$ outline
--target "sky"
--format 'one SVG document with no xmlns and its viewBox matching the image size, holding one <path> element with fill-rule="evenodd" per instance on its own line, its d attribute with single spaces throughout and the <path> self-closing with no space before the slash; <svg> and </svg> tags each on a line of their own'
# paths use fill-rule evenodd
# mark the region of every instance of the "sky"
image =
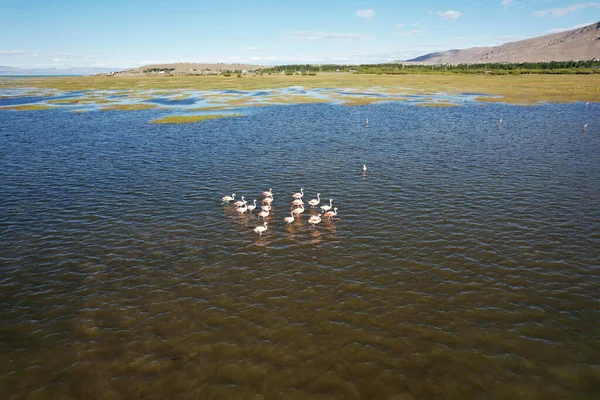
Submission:
<svg viewBox="0 0 600 400">
<path fill-rule="evenodd" d="M 41 68 L 94 67 L 122 69 L 156 63 L 195 62 L 202 63 L 246 63 L 263 65 L 344 63 L 348 64 L 389 62 L 408 59 L 432 52 L 477 46 L 490 46 L 570 29 L 600 21 L 600 1 L 562 0 L 382 0 L 375 1 L 329 0 L 276 1 L 266 0 L 171 0 L 102 0 L 0 0 L 0 66 L 24 68 Z"/>
</svg>

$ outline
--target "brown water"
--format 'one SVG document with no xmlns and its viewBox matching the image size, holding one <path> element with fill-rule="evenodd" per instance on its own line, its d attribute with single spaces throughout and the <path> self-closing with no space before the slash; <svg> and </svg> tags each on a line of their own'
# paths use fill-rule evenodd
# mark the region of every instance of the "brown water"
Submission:
<svg viewBox="0 0 600 400">
<path fill-rule="evenodd" d="M 597 399 L 600 392 L 600 207 L 600 114 L 579 104 L 524 107 L 495 105 L 434 109 L 391 103 L 354 108 L 331 105 L 309 105 L 247 109 L 245 117 L 207 121 L 197 125 L 156 126 L 147 124 L 165 111 L 68 113 L 60 110 L 18 113 L 0 110 L 0 391 L 3 399 L 303 399 L 484 399 Z M 309 228 L 307 213 L 287 228 L 284 222 L 293 193 L 304 187 L 306 198 L 332 198 L 341 218 Z M 260 238 L 251 230 L 260 223 L 254 215 L 240 215 L 219 200 L 232 192 L 252 200 L 271 187 L 275 195 L 268 231 Z"/>
</svg>

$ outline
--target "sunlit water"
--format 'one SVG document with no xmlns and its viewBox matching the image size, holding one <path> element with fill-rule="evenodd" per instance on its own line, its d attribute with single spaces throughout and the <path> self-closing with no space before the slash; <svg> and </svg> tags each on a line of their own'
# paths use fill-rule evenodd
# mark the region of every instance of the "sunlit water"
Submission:
<svg viewBox="0 0 600 400">
<path fill-rule="evenodd" d="M 170 113 L 163 111 L 69 113 L 63 109 L 30 112 L 0 111 L 0 391 L 3 399 L 156 399 L 160 398 L 221 399 L 360 399 L 516 399 L 596 399 L 600 391 L 600 112 L 582 104 L 525 106 L 467 104 L 456 108 L 421 108 L 399 102 L 347 108 L 330 104 L 243 108 L 245 116 L 185 125 L 152 125 L 147 122 Z M 339 219 L 308 226 L 309 209 L 289 227 L 284 224 L 292 197 L 302 187 L 308 198 L 333 199 Z M 255 213 L 241 215 L 219 198 L 234 193 L 251 201 L 272 187 L 275 197 L 267 231 L 260 239 L 252 229 L 260 223 Z"/>
</svg>

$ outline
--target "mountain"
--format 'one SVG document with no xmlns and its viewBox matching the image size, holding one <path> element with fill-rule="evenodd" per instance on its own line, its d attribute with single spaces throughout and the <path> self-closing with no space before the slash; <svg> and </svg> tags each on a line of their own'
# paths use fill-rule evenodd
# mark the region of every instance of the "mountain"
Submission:
<svg viewBox="0 0 600 400">
<path fill-rule="evenodd" d="M 504 44 L 499 46 L 489 47 L 475 47 L 467 49 L 446 51 L 428 54 L 406 61 L 429 64 L 489 63 L 500 62 L 514 63 L 525 62 L 538 62 L 559 61 L 600 59 L 600 21 L 584 27 L 547 35 Z"/>
<path fill-rule="evenodd" d="M 55 68 L 17 68 L 4 66 L 0 66 L 0 76 L 13 75 L 63 75 L 90 75 L 110 72 L 116 69 L 85 67 Z"/>
</svg>

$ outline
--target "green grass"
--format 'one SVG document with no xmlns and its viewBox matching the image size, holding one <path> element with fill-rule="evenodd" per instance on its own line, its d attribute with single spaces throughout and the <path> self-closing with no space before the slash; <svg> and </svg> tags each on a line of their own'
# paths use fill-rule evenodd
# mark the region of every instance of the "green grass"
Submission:
<svg viewBox="0 0 600 400">
<path fill-rule="evenodd" d="M 243 116 L 240 114 L 229 114 L 227 115 L 205 115 L 183 116 L 170 116 L 166 117 L 156 120 L 151 121 L 152 124 L 175 124 L 196 123 L 201 122 L 205 120 L 211 119 L 226 118 Z"/>
</svg>

